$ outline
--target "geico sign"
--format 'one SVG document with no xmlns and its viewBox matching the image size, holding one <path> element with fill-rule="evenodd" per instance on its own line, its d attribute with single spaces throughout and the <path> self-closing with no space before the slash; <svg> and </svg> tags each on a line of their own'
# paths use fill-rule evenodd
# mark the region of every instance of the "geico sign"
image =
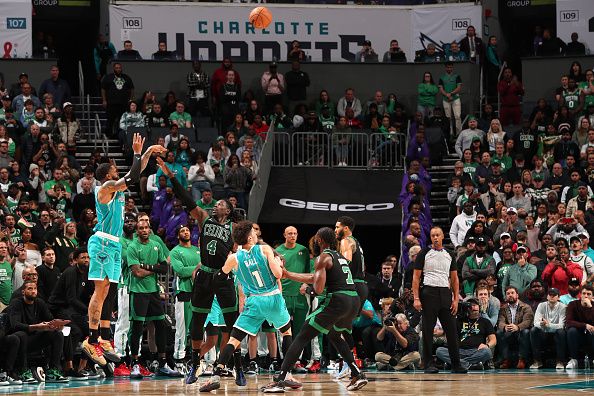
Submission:
<svg viewBox="0 0 594 396">
<path fill-rule="evenodd" d="M 324 211 L 354 212 L 365 211 L 377 211 L 390 210 L 395 207 L 394 203 L 389 202 L 383 203 L 362 204 L 348 203 L 343 204 L 319 202 L 309 201 L 305 201 L 287 198 L 283 198 L 279 200 L 279 204 L 282 206 L 298 209 L 302 209 Z"/>
</svg>

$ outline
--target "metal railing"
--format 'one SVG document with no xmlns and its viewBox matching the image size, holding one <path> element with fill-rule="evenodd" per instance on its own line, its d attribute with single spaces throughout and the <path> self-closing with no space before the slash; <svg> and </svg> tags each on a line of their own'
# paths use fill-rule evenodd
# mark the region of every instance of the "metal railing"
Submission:
<svg viewBox="0 0 594 396">
<path fill-rule="evenodd" d="M 274 134 L 272 160 L 272 166 L 279 167 L 294 167 L 298 166 L 317 167 L 378 168 L 398 168 L 403 167 L 406 153 L 406 133 L 394 133 L 387 136 L 383 134 L 369 131 L 356 132 L 328 134 L 321 132 L 271 132 Z"/>
</svg>

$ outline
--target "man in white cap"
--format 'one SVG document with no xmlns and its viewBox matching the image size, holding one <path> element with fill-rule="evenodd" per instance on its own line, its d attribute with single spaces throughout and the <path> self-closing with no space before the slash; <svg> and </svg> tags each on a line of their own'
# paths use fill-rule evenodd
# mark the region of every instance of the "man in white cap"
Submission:
<svg viewBox="0 0 594 396">
<path fill-rule="evenodd" d="M 519 229 L 526 229 L 525 225 L 524 220 L 518 218 L 518 210 L 514 207 L 508 207 L 507 212 L 506 210 L 507 217 L 506 221 L 502 223 L 498 226 L 494 236 L 494 240 L 499 240 L 502 233 L 506 232 L 510 234 L 513 238 Z"/>
</svg>

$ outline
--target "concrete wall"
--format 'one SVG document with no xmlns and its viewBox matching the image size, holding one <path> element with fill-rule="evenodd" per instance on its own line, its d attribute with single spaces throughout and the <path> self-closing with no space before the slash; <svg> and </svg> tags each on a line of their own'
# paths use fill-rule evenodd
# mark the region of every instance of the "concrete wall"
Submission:
<svg viewBox="0 0 594 396">
<path fill-rule="evenodd" d="M 444 64 L 391 64 L 307 63 L 302 65 L 302 70 L 309 74 L 311 82 L 308 92 L 308 103 L 314 103 L 322 89 L 326 89 L 335 103 L 343 94 L 346 87 L 355 88 L 355 94 L 361 101 L 370 99 L 376 90 L 382 90 L 386 99 L 389 93 L 395 93 L 400 101 L 404 103 L 410 111 L 416 109 L 417 86 L 425 71 L 430 71 L 436 81 L 444 72 Z M 191 61 L 164 62 L 142 61 L 122 62 L 124 72 L 132 77 L 135 85 L 136 96 L 141 96 L 143 91 L 150 89 L 162 98 L 167 91 L 172 90 L 181 98 L 185 98 L 187 91 L 185 78 L 191 67 Z M 454 68 L 463 80 L 463 112 L 473 111 L 477 110 L 479 95 L 479 70 L 477 66 L 469 63 L 457 63 Z M 242 93 L 251 88 L 258 96 L 262 96 L 260 81 L 262 73 L 268 69 L 268 63 L 235 63 L 234 68 L 239 72 L 242 82 Z M 210 75 L 221 65 L 217 62 L 203 62 L 203 70 Z M 279 63 L 278 72 L 283 73 L 290 70 L 290 63 Z"/>
<path fill-rule="evenodd" d="M 8 88 L 14 83 L 18 82 L 18 76 L 23 72 L 27 73 L 29 77 L 29 80 L 35 89 L 38 89 L 42 82 L 50 77 L 50 67 L 58 63 L 57 59 L 0 59 L 0 71 L 3 75 L 5 80 L 5 84 Z M 74 92 L 71 94 L 75 95 L 78 94 Z"/>
<path fill-rule="evenodd" d="M 580 62 L 583 70 L 594 67 L 594 56 L 583 56 L 581 57 L 528 58 L 522 58 L 523 81 L 526 91 L 524 101 L 531 104 L 540 98 L 545 98 L 550 103 L 554 102 L 554 93 L 556 88 L 560 86 L 560 80 L 561 76 L 568 73 L 571 65 L 574 60 Z"/>
</svg>

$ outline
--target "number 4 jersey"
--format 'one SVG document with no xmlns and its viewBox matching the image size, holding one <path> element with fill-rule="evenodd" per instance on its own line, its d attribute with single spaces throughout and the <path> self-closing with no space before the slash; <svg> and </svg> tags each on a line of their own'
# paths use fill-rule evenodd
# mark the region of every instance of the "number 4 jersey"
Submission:
<svg viewBox="0 0 594 396">
<path fill-rule="evenodd" d="M 232 236 L 232 222 L 229 220 L 222 224 L 209 216 L 203 223 L 200 241 L 200 246 L 202 266 L 205 266 L 215 270 L 222 269 L 229 253 L 232 249 L 234 244 Z"/>
<path fill-rule="evenodd" d="M 354 280 L 349 265 L 348 260 L 336 251 L 327 249 L 322 252 L 328 254 L 332 257 L 333 263 L 333 267 L 326 271 L 326 288 L 328 293 L 333 293 L 339 291 L 351 291 L 356 292 Z"/>
</svg>

